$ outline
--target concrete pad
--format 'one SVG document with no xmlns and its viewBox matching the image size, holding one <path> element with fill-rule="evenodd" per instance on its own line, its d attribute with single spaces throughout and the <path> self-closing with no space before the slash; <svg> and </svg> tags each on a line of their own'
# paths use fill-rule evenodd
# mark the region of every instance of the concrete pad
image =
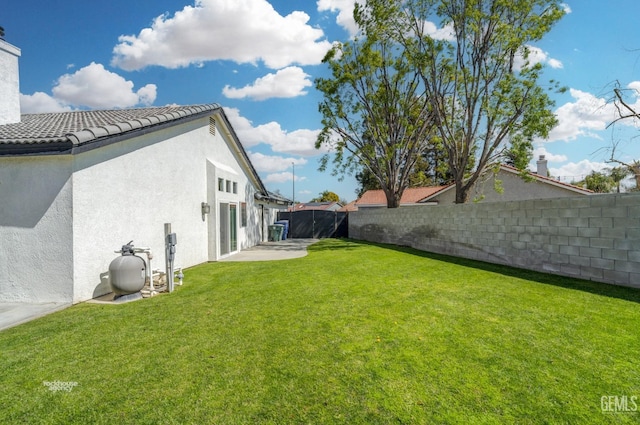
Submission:
<svg viewBox="0 0 640 425">
<path fill-rule="evenodd" d="M 288 240 L 273 242 L 263 242 L 256 246 L 252 247 L 220 260 L 224 262 L 233 261 L 269 261 L 291 259 L 303 257 L 308 254 L 307 247 L 319 241 L 318 239 L 286 239 Z"/>
<path fill-rule="evenodd" d="M 138 292 L 131 294 L 121 296 L 116 298 L 116 294 L 112 292 L 96 298 L 86 301 L 87 303 L 102 304 L 114 304 L 112 305 L 122 304 L 143 299 L 142 293 L 139 290 Z"/>
<path fill-rule="evenodd" d="M 283 241 L 273 242 L 265 242 L 225 258 L 219 261 L 272 261 L 299 258 L 308 255 L 307 247 L 319 241 L 318 239 L 288 239 Z M 72 305 L 71 303 L 45 303 L 41 304 L 19 303 L 0 303 L 0 331 L 38 318 L 66 308 Z M 113 294 L 108 294 L 88 302 L 108 304 L 118 304 L 118 300 L 113 300 Z M 133 301 L 143 298 L 131 297 L 120 301 L 120 303 Z"/>
<path fill-rule="evenodd" d="M 44 303 L 40 304 L 22 303 L 0 303 L 0 331 L 44 316 L 71 306 L 71 303 Z"/>
</svg>

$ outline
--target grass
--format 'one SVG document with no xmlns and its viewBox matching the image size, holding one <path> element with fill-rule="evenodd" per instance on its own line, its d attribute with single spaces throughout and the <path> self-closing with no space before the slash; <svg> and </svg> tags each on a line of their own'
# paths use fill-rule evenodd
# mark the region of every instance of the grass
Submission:
<svg viewBox="0 0 640 425">
<path fill-rule="evenodd" d="M 415 250 L 342 240 L 325 240 L 311 247 L 308 257 L 277 262 L 211 263 L 188 269 L 184 285 L 171 294 L 122 305 L 82 304 L 0 333 L 0 423 L 87 424 L 176 424 L 343 423 L 347 424 L 434 423 L 494 424 L 503 423 L 639 423 L 640 412 L 601 413 L 601 396 L 640 396 L 640 291 L 592 283 L 424 253 Z M 78 382 L 71 391 L 50 391 L 44 382 Z"/>
</svg>

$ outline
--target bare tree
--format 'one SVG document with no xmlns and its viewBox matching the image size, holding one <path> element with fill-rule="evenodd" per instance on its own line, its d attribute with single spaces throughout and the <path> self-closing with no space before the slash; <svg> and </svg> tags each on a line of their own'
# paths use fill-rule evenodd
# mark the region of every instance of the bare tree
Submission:
<svg viewBox="0 0 640 425">
<path fill-rule="evenodd" d="M 607 125 L 608 128 L 623 120 L 640 120 L 640 114 L 625 98 L 625 92 L 633 89 L 627 89 L 627 90 L 620 88 L 619 83 L 616 81 L 616 86 L 613 91 L 614 95 L 613 103 L 616 108 L 617 118 Z M 617 164 L 630 172 L 628 173 L 633 175 L 635 182 L 635 190 L 640 190 L 640 160 L 624 161 L 616 157 L 616 150 L 618 146 L 618 142 L 613 142 L 611 148 L 611 154 L 607 162 Z"/>
</svg>

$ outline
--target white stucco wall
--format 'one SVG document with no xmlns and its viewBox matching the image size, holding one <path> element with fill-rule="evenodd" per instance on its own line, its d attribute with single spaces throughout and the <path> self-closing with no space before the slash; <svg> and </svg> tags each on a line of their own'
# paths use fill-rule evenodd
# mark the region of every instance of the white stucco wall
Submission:
<svg viewBox="0 0 640 425">
<path fill-rule="evenodd" d="M 219 203 L 237 204 L 238 219 L 237 224 L 238 250 L 255 245 L 261 239 L 259 208 L 254 201 L 255 183 L 246 171 L 244 160 L 227 138 L 231 136 L 219 122 L 214 135 L 209 131 L 209 116 L 202 118 L 74 155 L 43 155 L 27 157 L 0 157 L 0 294 L 0 301 L 49 302 L 81 302 L 110 292 L 107 276 L 109 263 L 119 254 L 113 252 L 132 239 L 136 246 L 152 248 L 153 254 L 152 268 L 164 270 L 164 223 L 170 223 L 177 236 L 176 266 L 187 267 L 219 258 Z M 218 177 L 237 183 L 237 194 L 218 190 L 217 181 Z M 247 202 L 248 227 L 241 227 L 241 202 Z M 212 213 L 202 218 L 201 202 L 209 202 Z"/>
<path fill-rule="evenodd" d="M 176 265 L 187 267 L 219 258 L 219 254 L 210 250 L 217 249 L 218 231 L 218 210 L 220 202 L 232 202 L 238 205 L 238 225 L 240 221 L 240 202 L 247 202 L 250 210 L 256 208 L 253 202 L 254 188 L 221 130 L 212 135 L 209 131 L 209 117 L 76 155 L 74 161 L 73 237 L 75 254 L 74 265 L 74 302 L 86 300 L 109 292 L 108 280 L 104 279 L 110 263 L 116 255 L 113 251 L 131 240 L 138 246 L 150 247 L 154 254 L 151 267 L 164 270 L 164 223 L 171 223 L 172 230 L 177 236 Z M 235 181 L 238 186 L 238 194 L 217 191 L 217 177 Z M 244 248 L 256 243 L 253 237 L 249 237 L 252 232 L 238 226 L 238 245 Z M 201 202 L 208 202 L 211 206 L 211 214 L 202 219 Z"/>
<path fill-rule="evenodd" d="M 231 142 L 231 136 L 226 128 L 221 124 L 221 120 L 217 120 L 215 136 L 215 143 L 206 145 L 206 155 L 209 166 L 209 175 L 214 178 L 210 181 L 213 189 L 209 194 L 209 203 L 211 207 L 211 216 L 207 218 L 211 223 L 211 231 L 216 233 L 216 242 L 215 247 L 211 247 L 208 260 L 215 261 L 225 256 L 221 254 L 219 221 L 221 204 L 235 204 L 237 209 L 237 250 L 231 252 L 231 254 L 255 245 L 260 242 L 260 221 L 256 219 L 259 207 L 255 201 L 255 195 L 257 189 L 241 164 L 242 160 L 240 154 Z M 241 205 L 244 201 L 247 205 L 247 226 L 241 226 L 242 217 Z M 226 191 L 226 185 L 227 181 L 237 184 L 237 193 Z M 218 179 L 224 179 L 225 187 L 222 191 L 218 189 Z M 215 222 L 215 229 L 212 228 Z"/>
<path fill-rule="evenodd" d="M 0 157 L 0 302 L 72 302 L 73 284 L 72 191 L 72 158 L 68 156 L 14 158 Z"/>
<path fill-rule="evenodd" d="M 18 61 L 21 54 L 20 49 L 10 44 L 3 40 L 0 40 L 0 125 L 4 124 L 20 122 L 19 80 L 19 66 Z"/>
</svg>

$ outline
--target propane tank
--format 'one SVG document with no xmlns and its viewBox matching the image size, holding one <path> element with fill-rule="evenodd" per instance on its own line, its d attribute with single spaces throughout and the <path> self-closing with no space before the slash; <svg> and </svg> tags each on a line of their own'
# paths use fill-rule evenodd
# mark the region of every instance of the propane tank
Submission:
<svg viewBox="0 0 640 425">
<path fill-rule="evenodd" d="M 121 255 L 113 260 L 109 266 L 110 285 L 114 293 L 118 296 L 136 293 L 143 289 L 146 279 L 146 264 L 144 259 L 134 254 L 132 240 L 127 244 L 122 246 L 120 251 Z"/>
</svg>

